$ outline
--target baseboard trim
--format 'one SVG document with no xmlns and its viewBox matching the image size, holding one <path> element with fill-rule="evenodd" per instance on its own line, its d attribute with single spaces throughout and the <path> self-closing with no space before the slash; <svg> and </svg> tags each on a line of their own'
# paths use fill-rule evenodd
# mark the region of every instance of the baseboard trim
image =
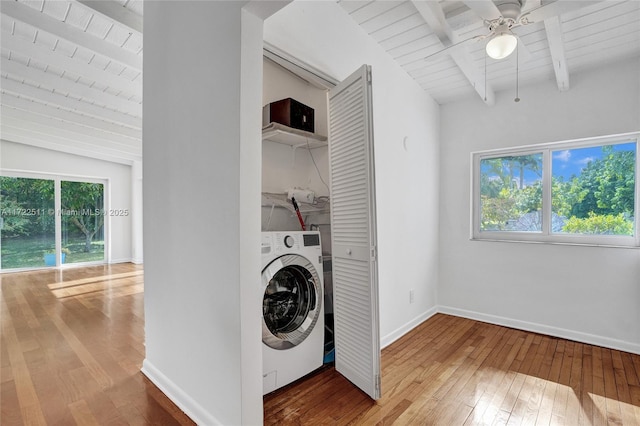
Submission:
<svg viewBox="0 0 640 426">
<path fill-rule="evenodd" d="M 433 307 L 419 315 L 412 320 L 383 337 L 381 339 L 381 348 L 385 348 L 400 338 L 423 322 L 427 320 L 438 312 L 437 307 Z"/>
<path fill-rule="evenodd" d="M 130 258 L 123 258 L 119 259 L 111 259 L 108 263 L 108 264 L 112 264 L 129 263 L 136 263 Z"/>
<path fill-rule="evenodd" d="M 156 368 L 152 363 L 145 359 L 141 368 L 141 372 L 156 386 L 191 419 L 197 424 L 202 425 L 221 425 L 224 424 L 217 419 L 207 411 L 172 381 Z"/>
<path fill-rule="evenodd" d="M 488 314 L 445 306 L 438 306 L 437 311 L 441 313 L 475 320 L 508 327 L 552 336 L 613 349 L 624 351 L 640 355 L 640 345 L 634 343 L 591 334 L 535 323 L 524 321 Z"/>
</svg>

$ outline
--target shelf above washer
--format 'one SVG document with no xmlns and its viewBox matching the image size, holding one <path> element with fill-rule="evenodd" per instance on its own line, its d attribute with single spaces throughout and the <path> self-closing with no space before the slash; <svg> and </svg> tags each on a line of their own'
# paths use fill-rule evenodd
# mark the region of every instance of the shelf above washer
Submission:
<svg viewBox="0 0 640 426">
<path fill-rule="evenodd" d="M 273 122 L 262 128 L 262 139 L 291 146 L 295 148 L 302 147 L 312 149 L 327 146 L 327 137 L 325 136 L 293 128 L 277 123 Z"/>
</svg>

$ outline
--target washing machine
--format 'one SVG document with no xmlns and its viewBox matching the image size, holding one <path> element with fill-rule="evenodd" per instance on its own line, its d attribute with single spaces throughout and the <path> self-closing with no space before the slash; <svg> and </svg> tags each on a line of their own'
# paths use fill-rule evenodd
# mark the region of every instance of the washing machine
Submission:
<svg viewBox="0 0 640 426">
<path fill-rule="evenodd" d="M 261 292 L 263 296 L 262 320 L 263 380 L 263 394 L 267 394 L 300 378 L 322 366 L 324 353 L 324 318 L 322 276 L 322 253 L 319 232 L 310 231 L 262 232 L 262 265 Z"/>
</svg>

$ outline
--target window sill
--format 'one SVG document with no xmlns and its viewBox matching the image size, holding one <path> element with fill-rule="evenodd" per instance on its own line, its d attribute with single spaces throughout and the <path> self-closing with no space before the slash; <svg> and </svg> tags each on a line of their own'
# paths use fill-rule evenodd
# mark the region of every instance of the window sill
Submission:
<svg viewBox="0 0 640 426">
<path fill-rule="evenodd" d="M 549 240 L 528 240 L 515 238 L 511 239 L 484 237 L 479 238 L 477 237 L 471 237 L 469 241 L 488 242 L 513 243 L 536 244 L 573 246 L 586 247 L 607 248 L 630 249 L 640 249 L 640 247 L 636 243 L 628 244 L 604 243 L 598 243 L 586 241 L 571 241 Z"/>
</svg>

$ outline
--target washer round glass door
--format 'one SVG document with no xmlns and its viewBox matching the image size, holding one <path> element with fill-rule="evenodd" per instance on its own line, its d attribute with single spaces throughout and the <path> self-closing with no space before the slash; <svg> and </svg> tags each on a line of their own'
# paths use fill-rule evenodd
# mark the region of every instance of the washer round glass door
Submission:
<svg viewBox="0 0 640 426">
<path fill-rule="evenodd" d="M 264 290 L 263 305 L 262 337 L 264 343 L 272 348 L 281 350 L 291 348 L 303 342 L 313 329 L 319 317 L 322 298 L 320 294 L 320 280 L 315 267 L 303 256 L 292 254 L 288 254 L 275 259 L 262 272 L 262 283 Z"/>
</svg>

